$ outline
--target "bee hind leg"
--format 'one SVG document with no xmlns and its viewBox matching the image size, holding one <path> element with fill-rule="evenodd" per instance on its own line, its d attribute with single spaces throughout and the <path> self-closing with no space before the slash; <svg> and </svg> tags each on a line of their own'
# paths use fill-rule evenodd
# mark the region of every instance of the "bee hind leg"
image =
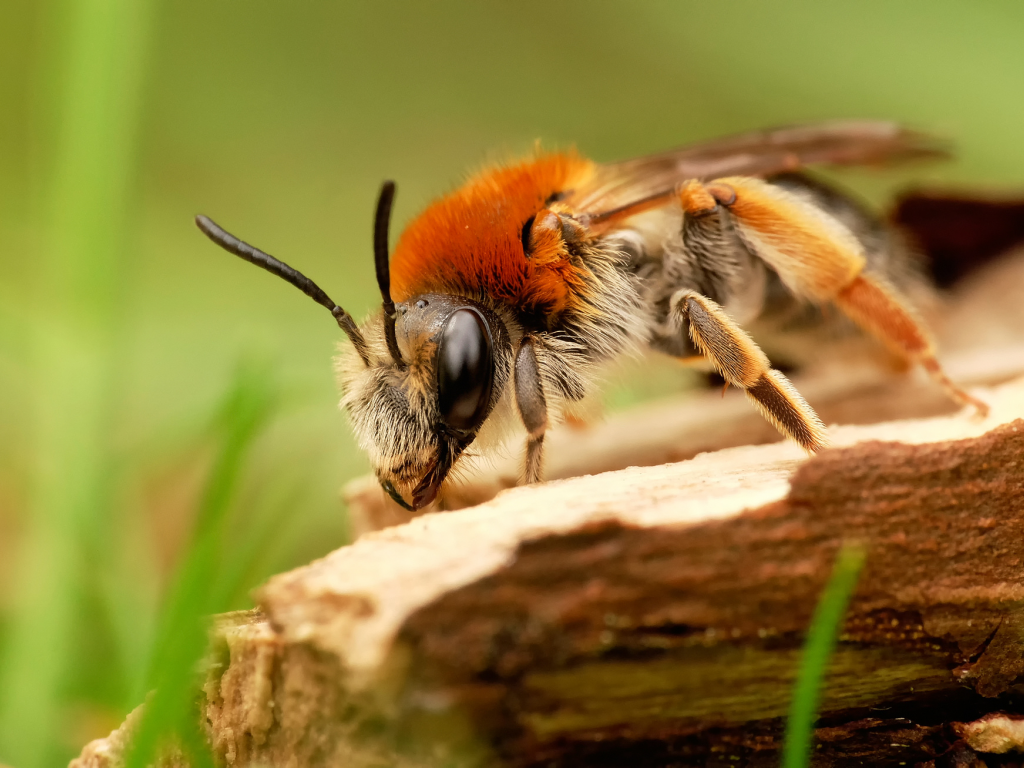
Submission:
<svg viewBox="0 0 1024 768">
<path fill-rule="evenodd" d="M 862 273 L 837 293 L 834 301 L 843 312 L 859 326 L 873 335 L 898 354 L 909 360 L 920 363 L 927 373 L 946 390 L 951 399 L 960 404 L 973 406 L 981 417 L 987 416 L 990 408 L 987 404 L 969 394 L 950 379 L 937 360 L 933 343 L 921 324 L 895 291 L 879 279 Z"/>
<path fill-rule="evenodd" d="M 714 365 L 728 383 L 740 388 L 769 421 L 782 433 L 812 453 L 827 447 L 827 430 L 814 412 L 784 375 L 771 367 L 767 357 L 752 339 L 730 318 L 722 307 L 710 299 L 691 290 L 681 290 L 672 297 L 672 316 L 680 323 L 686 323 L 692 342 Z"/>
<path fill-rule="evenodd" d="M 747 246 L 777 272 L 792 292 L 819 305 L 832 301 L 854 322 L 907 360 L 918 363 L 959 403 L 972 405 L 982 417 L 988 413 L 988 405 L 971 396 L 949 379 L 936 358 L 934 345 L 925 327 L 896 289 L 879 276 L 865 272 L 866 262 L 862 245 L 853 233 L 824 210 L 778 187 L 757 179 L 730 177 L 714 181 L 705 187 L 694 181 L 682 192 L 683 203 L 694 208 L 722 205 L 727 209 Z"/>
<path fill-rule="evenodd" d="M 543 442 L 548 423 L 547 406 L 534 342 L 531 337 L 525 336 L 521 343 L 515 359 L 514 380 L 515 397 L 520 416 L 528 434 L 523 479 L 526 484 L 537 483 L 542 479 L 543 459 Z"/>
</svg>

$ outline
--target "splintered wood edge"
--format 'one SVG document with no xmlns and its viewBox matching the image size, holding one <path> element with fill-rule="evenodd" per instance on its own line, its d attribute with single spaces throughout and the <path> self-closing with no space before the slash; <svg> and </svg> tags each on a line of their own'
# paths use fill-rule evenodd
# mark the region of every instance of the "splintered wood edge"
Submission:
<svg viewBox="0 0 1024 768">
<path fill-rule="evenodd" d="M 493 574 L 512 562 L 521 543 L 609 521 L 636 527 L 687 526 L 732 517 L 787 497 L 790 476 L 806 459 L 799 448 L 787 443 L 728 449 L 675 464 L 629 469 L 505 491 L 489 502 L 464 510 L 423 515 L 404 525 L 373 533 L 307 566 L 274 577 L 257 592 L 257 602 L 285 642 L 305 643 L 337 657 L 350 676 L 349 683 L 355 689 L 372 684 L 405 620 L 417 610 L 449 592 Z M 918 444 L 974 438 L 1024 415 L 1024 378 L 977 393 L 993 406 L 987 419 L 980 419 L 970 410 L 946 417 L 837 428 L 831 433 L 835 448 L 872 440 Z"/>
</svg>

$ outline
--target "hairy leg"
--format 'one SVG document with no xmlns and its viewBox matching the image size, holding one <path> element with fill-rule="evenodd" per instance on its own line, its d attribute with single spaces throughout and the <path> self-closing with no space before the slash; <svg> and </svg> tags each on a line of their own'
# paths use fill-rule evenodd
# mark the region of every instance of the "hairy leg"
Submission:
<svg viewBox="0 0 1024 768">
<path fill-rule="evenodd" d="M 866 262 L 860 242 L 843 224 L 799 196 L 757 179 L 731 176 L 706 185 L 692 181 L 680 192 L 684 208 L 696 215 L 721 205 L 730 213 L 739 233 L 750 249 L 774 269 L 792 293 L 820 304 L 832 301 L 852 320 L 906 359 L 919 363 L 959 403 L 973 405 L 982 415 L 988 412 L 988 406 L 965 392 L 948 378 L 936 358 L 934 345 L 927 331 L 903 297 L 880 277 L 864 273 Z"/>
<path fill-rule="evenodd" d="M 943 386 L 951 398 L 963 405 L 971 405 L 983 416 L 990 410 L 987 404 L 973 397 L 953 382 L 944 371 L 935 356 L 934 345 L 921 324 L 891 286 L 874 277 L 861 274 L 841 290 L 834 300 L 846 315 L 897 353 L 922 365 L 932 378 Z"/>
<path fill-rule="evenodd" d="M 747 334 L 729 318 L 721 306 L 711 300 L 692 291 L 682 290 L 673 297 L 672 312 L 677 321 L 686 324 L 693 343 L 715 366 L 728 383 L 740 388 L 778 430 L 810 452 L 815 452 L 827 446 L 827 435 L 825 426 L 784 375 L 772 368 L 765 354 Z"/>
<path fill-rule="evenodd" d="M 543 460 L 543 442 L 548 423 L 547 407 L 534 343 L 531 337 L 527 336 L 522 339 L 515 361 L 514 382 L 516 402 L 523 423 L 528 433 L 525 458 L 524 480 L 527 484 L 538 482 L 542 479 Z"/>
</svg>

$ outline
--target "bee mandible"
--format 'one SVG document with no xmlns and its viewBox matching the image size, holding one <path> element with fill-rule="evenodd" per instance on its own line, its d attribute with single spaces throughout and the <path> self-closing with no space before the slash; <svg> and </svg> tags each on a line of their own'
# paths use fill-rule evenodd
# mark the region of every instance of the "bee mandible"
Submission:
<svg viewBox="0 0 1024 768">
<path fill-rule="evenodd" d="M 488 170 L 428 207 L 408 225 L 389 256 L 389 223 L 395 185 L 385 181 L 376 208 L 373 255 L 384 306 L 360 325 L 308 278 L 275 258 L 234 237 L 202 215 L 195 220 L 202 231 L 221 247 L 287 280 L 330 311 L 351 342 L 336 359 L 343 406 L 385 492 L 406 509 L 419 510 L 433 502 L 446 479 L 471 445 L 482 445 L 515 415 L 527 433 L 522 479 L 530 484 L 542 478 L 544 437 L 549 424 L 589 392 L 602 364 L 646 346 L 682 358 L 700 356 L 711 362 L 728 384 L 739 388 L 779 431 L 811 453 L 827 446 L 827 431 L 818 416 L 742 327 L 769 311 L 767 298 L 782 295 L 795 304 L 832 305 L 903 358 L 921 365 L 957 402 L 988 408 L 953 383 L 939 366 L 931 337 L 892 278 L 896 240 L 842 195 L 795 172 L 809 165 L 880 164 L 937 153 L 928 138 L 887 122 L 847 121 L 758 132 L 619 163 L 599 165 L 572 152 L 540 153 L 526 161 Z"/>
</svg>

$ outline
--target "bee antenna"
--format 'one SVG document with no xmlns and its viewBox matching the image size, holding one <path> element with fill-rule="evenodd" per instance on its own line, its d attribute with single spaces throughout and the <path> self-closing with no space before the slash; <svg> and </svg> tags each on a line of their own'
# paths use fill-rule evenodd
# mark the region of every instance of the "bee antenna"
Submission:
<svg viewBox="0 0 1024 768">
<path fill-rule="evenodd" d="M 357 352 L 365 364 L 369 366 L 369 357 L 366 341 L 352 317 L 332 300 L 318 285 L 301 273 L 272 256 L 230 234 L 205 215 L 196 215 L 195 221 L 199 229 L 212 241 L 227 251 L 289 282 L 315 301 L 328 309 L 335 318 L 339 326 L 351 340 Z"/>
<path fill-rule="evenodd" d="M 400 369 L 405 367 L 398 345 L 396 335 L 396 308 L 391 296 L 390 287 L 389 244 L 389 226 L 393 201 L 396 187 L 393 181 L 387 180 L 382 185 L 375 213 L 374 238 L 374 254 L 377 280 L 383 301 L 385 337 L 389 352 L 395 363 Z"/>
</svg>

